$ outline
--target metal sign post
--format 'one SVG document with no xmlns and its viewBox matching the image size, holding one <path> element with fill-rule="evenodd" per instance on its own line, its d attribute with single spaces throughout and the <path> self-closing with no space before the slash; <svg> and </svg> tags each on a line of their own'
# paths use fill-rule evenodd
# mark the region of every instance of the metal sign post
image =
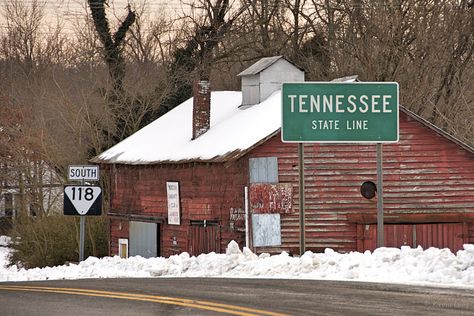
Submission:
<svg viewBox="0 0 474 316">
<path fill-rule="evenodd" d="M 244 188 L 244 193 L 245 205 L 244 203 L 245 211 L 245 246 L 250 249 L 249 227 L 249 197 L 248 188 L 246 185 Z"/>
<path fill-rule="evenodd" d="M 70 165 L 68 168 L 68 181 L 80 181 L 82 186 L 66 186 L 64 190 L 64 215 L 80 215 L 79 257 L 79 261 L 84 261 L 85 227 L 85 215 L 101 215 L 101 205 L 102 201 L 101 194 L 102 192 L 100 187 L 85 186 L 85 181 L 99 181 L 99 166 L 95 165 Z"/>
<path fill-rule="evenodd" d="M 304 178 L 304 147 L 303 143 L 298 143 L 298 147 L 299 169 L 299 206 L 300 210 L 299 215 L 300 237 L 300 255 L 303 255 L 305 252 L 305 192 L 304 183 L 305 185 Z"/>
<path fill-rule="evenodd" d="M 79 248 L 79 261 L 84 261 L 85 219 L 86 216 L 100 216 L 102 211 L 102 190 L 100 186 L 76 185 L 68 185 L 64 187 L 64 215 L 75 216 L 80 216 L 80 225 Z"/>
<path fill-rule="evenodd" d="M 377 154 L 377 247 L 384 247 L 384 225 L 383 202 L 383 151 L 381 142 L 376 144 Z"/>
<path fill-rule="evenodd" d="M 85 217 L 84 215 L 80 215 L 80 238 L 79 257 L 79 262 L 82 262 L 84 259 L 84 244 L 85 226 Z M 84 180 L 81 180 L 81 185 L 84 185 Z"/>
<path fill-rule="evenodd" d="M 79 256 L 79 260 L 81 263 L 84 259 L 84 243 L 85 225 L 85 217 L 86 216 L 82 215 L 80 217 L 80 243 Z"/>
</svg>

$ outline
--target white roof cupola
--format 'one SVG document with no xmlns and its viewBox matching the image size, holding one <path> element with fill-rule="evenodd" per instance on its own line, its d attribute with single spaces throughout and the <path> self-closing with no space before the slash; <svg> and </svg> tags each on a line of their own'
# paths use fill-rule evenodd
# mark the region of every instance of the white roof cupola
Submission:
<svg viewBox="0 0 474 316">
<path fill-rule="evenodd" d="M 274 56 L 272 57 L 266 57 L 261 59 L 237 75 L 241 77 L 242 87 L 242 106 L 251 106 L 262 102 L 274 92 L 281 89 L 281 84 L 284 82 L 304 82 L 304 70 L 282 56 Z"/>
</svg>

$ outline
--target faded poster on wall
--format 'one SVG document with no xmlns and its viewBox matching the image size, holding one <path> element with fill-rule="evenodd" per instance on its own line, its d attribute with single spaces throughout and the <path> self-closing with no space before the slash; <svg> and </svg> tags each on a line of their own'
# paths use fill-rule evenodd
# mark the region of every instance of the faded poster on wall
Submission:
<svg viewBox="0 0 474 316">
<path fill-rule="evenodd" d="M 245 232 L 245 212 L 246 211 L 241 208 L 231 208 L 230 211 L 230 230 L 232 231 L 241 232 Z"/>
<path fill-rule="evenodd" d="M 275 213 L 286 214 L 292 212 L 292 185 L 288 183 L 271 184 L 267 183 L 255 183 L 250 185 L 249 195 L 250 199 L 250 208 L 253 214 L 270 213 Z"/>
<path fill-rule="evenodd" d="M 173 225 L 180 225 L 180 210 L 179 187 L 179 183 L 177 182 L 166 182 L 167 193 L 168 215 L 168 224 Z"/>
</svg>

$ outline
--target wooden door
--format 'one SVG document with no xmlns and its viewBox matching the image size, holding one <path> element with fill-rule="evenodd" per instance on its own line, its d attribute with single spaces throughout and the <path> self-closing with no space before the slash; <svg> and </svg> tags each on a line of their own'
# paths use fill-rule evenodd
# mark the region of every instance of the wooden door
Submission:
<svg viewBox="0 0 474 316">
<path fill-rule="evenodd" d="M 463 245 L 467 240 L 467 225 L 463 223 L 428 223 L 424 224 L 384 224 L 384 241 L 386 247 L 394 247 L 399 248 L 402 246 L 409 246 L 415 248 L 419 245 L 426 249 L 430 247 L 444 248 L 448 248 L 453 252 L 463 249 Z M 377 235 L 377 229 L 376 225 L 365 225 L 359 224 L 361 228 L 358 229 L 358 238 L 362 239 L 362 249 L 357 249 L 360 251 L 368 250 L 372 251 L 376 249 Z"/>
<path fill-rule="evenodd" d="M 195 223 L 189 227 L 190 231 L 189 236 L 189 251 L 190 255 L 198 256 L 200 254 L 213 252 L 220 253 L 220 243 L 221 239 L 220 232 L 220 226 L 216 223 L 206 223 Z"/>
</svg>

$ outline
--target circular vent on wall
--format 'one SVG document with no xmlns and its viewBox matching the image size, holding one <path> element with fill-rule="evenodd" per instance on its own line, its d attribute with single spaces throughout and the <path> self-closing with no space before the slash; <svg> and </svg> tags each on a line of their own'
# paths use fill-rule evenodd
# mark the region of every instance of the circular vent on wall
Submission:
<svg viewBox="0 0 474 316">
<path fill-rule="evenodd" d="M 360 191 L 361 195 L 367 199 L 371 199 L 375 197 L 377 190 L 377 188 L 374 182 L 370 181 L 365 181 L 361 186 Z"/>
</svg>

